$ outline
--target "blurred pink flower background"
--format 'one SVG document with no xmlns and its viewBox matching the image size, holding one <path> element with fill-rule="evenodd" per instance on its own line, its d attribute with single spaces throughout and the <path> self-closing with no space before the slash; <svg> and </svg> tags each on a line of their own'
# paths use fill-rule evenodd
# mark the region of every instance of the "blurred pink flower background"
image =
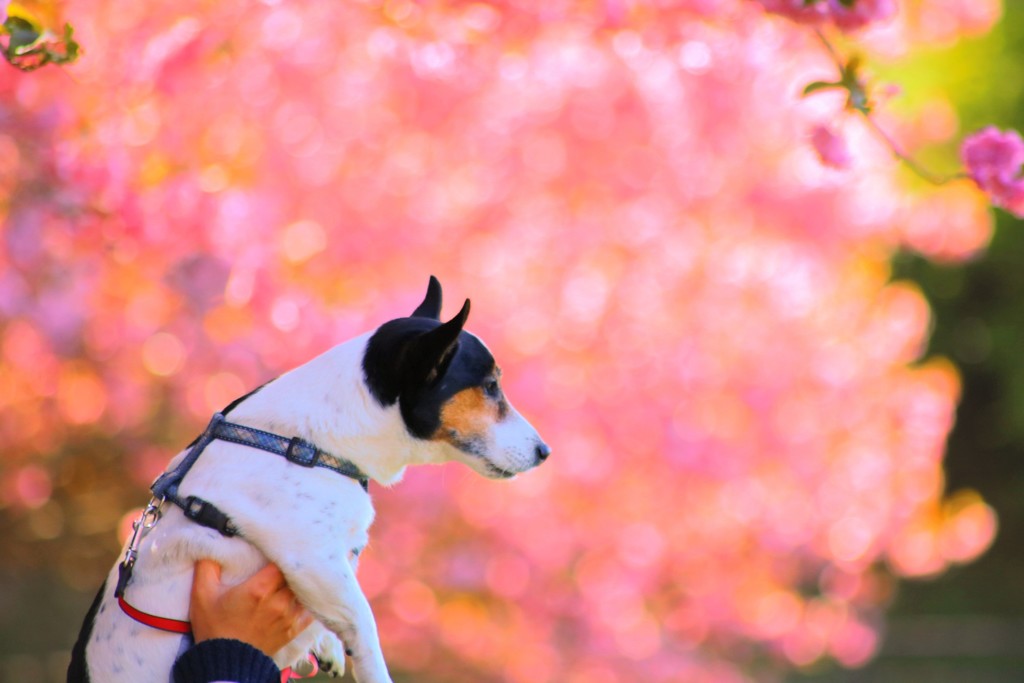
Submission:
<svg viewBox="0 0 1024 683">
<path fill-rule="evenodd" d="M 894 24 L 892 2 L 802 3 L 683 0 L 665 3 L 418 3 L 401 0 L 331 3 L 69 0 L 62 9 L 88 51 L 77 65 L 31 74 L 0 71 L 6 129 L 0 132 L 3 244 L 0 254 L 0 435 L 0 506 L 43 539 L 76 535 L 62 550 L 99 565 L 113 561 L 116 522 L 133 511 L 114 505 L 88 463 L 67 457 L 77 443 L 119 444 L 140 505 L 153 478 L 217 408 L 337 342 L 413 309 L 431 272 L 441 277 L 450 301 L 473 298 L 470 328 L 487 340 L 504 367 L 508 394 L 555 448 L 549 464 L 508 484 L 484 481 L 457 467 L 413 471 L 394 490 L 373 489 L 379 517 L 360 571 L 392 666 L 426 681 L 766 681 L 825 658 L 855 668 L 873 657 L 895 577 L 933 575 L 982 553 L 996 533 L 993 511 L 972 491 L 943 498 L 942 458 L 959 391 L 957 370 L 945 360 L 923 358 L 931 314 L 915 285 L 890 281 L 890 257 L 900 247 L 951 262 L 983 251 L 992 229 L 984 195 L 969 183 L 911 192 L 888 148 L 854 121 L 843 128 L 855 153 L 822 128 L 810 145 L 807 130 L 842 111 L 836 98 L 800 98 L 801 88 L 831 66 L 812 33 L 764 8 L 853 28 L 883 18 L 893 41 L 920 45 L 929 3 L 912 3 Z M 981 187 L 1019 185 L 1020 140 L 987 130 L 964 153 Z M 979 31 L 977 17 L 966 16 L 954 31 Z"/>
</svg>

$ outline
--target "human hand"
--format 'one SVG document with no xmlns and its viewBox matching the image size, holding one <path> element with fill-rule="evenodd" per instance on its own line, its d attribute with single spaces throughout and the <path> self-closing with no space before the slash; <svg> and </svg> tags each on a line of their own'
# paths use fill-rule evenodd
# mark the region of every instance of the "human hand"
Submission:
<svg viewBox="0 0 1024 683">
<path fill-rule="evenodd" d="M 229 638 L 248 643 L 271 656 L 292 640 L 312 622 L 313 618 L 301 605 L 288 587 L 283 575 L 275 565 L 269 564 L 244 582 L 232 587 L 225 587 L 221 582 L 221 566 L 213 561 L 204 559 L 196 562 L 191 596 L 190 617 L 195 642 L 218 638 Z"/>
</svg>

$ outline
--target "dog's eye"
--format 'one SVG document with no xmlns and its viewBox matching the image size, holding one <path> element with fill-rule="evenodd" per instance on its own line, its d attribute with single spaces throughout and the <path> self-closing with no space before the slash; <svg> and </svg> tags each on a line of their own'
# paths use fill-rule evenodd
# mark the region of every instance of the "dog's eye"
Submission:
<svg viewBox="0 0 1024 683">
<path fill-rule="evenodd" d="M 500 388 L 499 384 L 497 380 L 492 379 L 488 381 L 484 384 L 484 390 L 488 397 L 496 399 L 500 396 Z"/>
</svg>

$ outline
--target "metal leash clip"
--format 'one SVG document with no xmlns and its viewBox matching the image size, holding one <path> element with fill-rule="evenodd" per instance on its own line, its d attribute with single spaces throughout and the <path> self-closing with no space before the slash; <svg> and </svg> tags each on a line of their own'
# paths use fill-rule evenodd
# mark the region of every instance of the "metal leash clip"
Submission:
<svg viewBox="0 0 1024 683">
<path fill-rule="evenodd" d="M 120 598 L 123 594 L 131 575 L 138 553 L 138 549 L 142 539 L 149 530 L 154 527 L 161 517 L 161 509 L 164 502 L 163 498 L 153 496 L 140 516 L 141 517 L 133 522 L 133 532 L 123 561 L 119 566 L 119 574 L 117 586 L 115 590 L 115 597 Z"/>
</svg>

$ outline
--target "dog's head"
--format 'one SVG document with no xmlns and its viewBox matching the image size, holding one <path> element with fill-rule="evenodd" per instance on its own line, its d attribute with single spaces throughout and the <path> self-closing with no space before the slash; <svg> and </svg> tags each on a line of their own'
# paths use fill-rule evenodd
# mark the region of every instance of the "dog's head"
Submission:
<svg viewBox="0 0 1024 683">
<path fill-rule="evenodd" d="M 408 432 L 415 438 L 443 444 L 448 448 L 450 459 L 459 460 L 483 475 L 494 478 L 508 478 L 538 465 L 548 457 L 550 450 L 535 430 L 509 403 L 501 387 L 501 371 L 487 347 L 476 336 L 463 330 L 471 306 L 468 299 L 458 314 L 447 322 L 440 322 L 442 290 L 437 278 L 431 277 L 425 299 L 410 317 L 392 320 L 378 328 L 367 344 L 363 365 L 367 385 L 378 402 L 385 408 L 397 404 Z"/>
</svg>

